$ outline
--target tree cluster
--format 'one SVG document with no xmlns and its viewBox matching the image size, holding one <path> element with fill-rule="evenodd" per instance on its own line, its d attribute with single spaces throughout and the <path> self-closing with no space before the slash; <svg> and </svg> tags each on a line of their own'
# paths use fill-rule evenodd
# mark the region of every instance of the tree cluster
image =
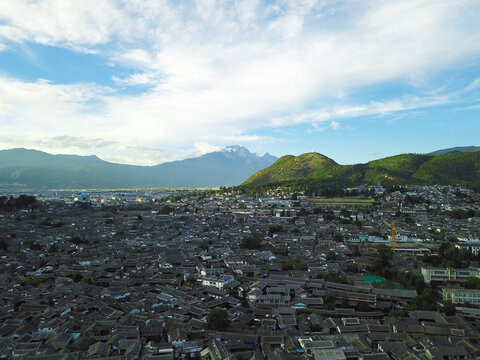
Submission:
<svg viewBox="0 0 480 360">
<path fill-rule="evenodd" d="M 336 258 L 336 253 L 334 251 L 330 250 L 326 253 L 326 260 L 335 260 Z"/>
<path fill-rule="evenodd" d="M 0 196 L 0 210 L 11 211 L 19 210 L 20 209 L 35 208 L 39 206 L 38 202 L 34 196 L 26 195 L 22 194 L 16 198 L 12 196 L 9 198 L 5 196 Z"/>
<path fill-rule="evenodd" d="M 426 263 L 436 266 L 459 268 L 465 268 L 469 267 L 472 260 L 478 260 L 480 256 L 476 256 L 467 250 L 465 249 L 460 249 L 455 246 L 455 244 L 449 241 L 445 241 L 438 247 L 438 255 L 433 255 L 425 256 L 423 260 Z"/>
<path fill-rule="evenodd" d="M 284 230 L 282 225 L 272 225 L 268 227 L 268 233 L 269 235 L 273 235 L 275 233 L 283 232 L 283 230 Z"/>
<path fill-rule="evenodd" d="M 208 244 L 203 241 L 198 241 L 197 243 L 197 247 L 198 247 L 203 250 L 206 251 L 208 250 Z"/>
<path fill-rule="evenodd" d="M 468 289 L 480 289 L 480 278 L 475 276 L 470 276 L 464 281 L 463 286 Z"/>
<path fill-rule="evenodd" d="M 159 209 L 157 213 L 159 214 L 166 215 L 164 214 L 169 214 L 174 211 L 174 208 L 170 206 L 164 206 L 160 209 Z"/>
<path fill-rule="evenodd" d="M 391 248 L 382 244 L 377 246 L 377 252 L 373 256 L 373 260 L 371 265 L 367 267 L 367 270 L 377 275 L 382 276 L 388 280 L 397 282 L 407 289 L 416 289 L 419 293 L 426 287 L 422 277 L 412 272 L 403 271 L 399 271 L 391 268 L 391 261 L 393 257 L 393 252 Z"/>
<path fill-rule="evenodd" d="M 444 214 L 450 217 L 457 219 L 465 219 L 472 218 L 478 215 L 475 211 L 476 210 L 471 209 L 465 210 L 467 209 L 458 209 L 450 211 L 445 211 Z"/>
<path fill-rule="evenodd" d="M 243 239 L 240 245 L 241 249 L 242 248 L 253 250 L 261 250 L 262 248 L 262 240 L 257 236 L 259 235 L 252 235 Z"/>
<path fill-rule="evenodd" d="M 8 249 L 9 244 L 7 240 L 5 239 L 7 238 L 1 237 L 0 240 L 0 250 L 2 250 L 7 251 Z"/>
<path fill-rule="evenodd" d="M 322 276 L 322 277 L 325 281 L 338 283 L 343 284 L 352 285 L 353 283 L 353 281 L 343 274 L 339 274 L 332 272 L 328 272 L 328 273 Z"/>
<path fill-rule="evenodd" d="M 298 259 L 291 259 L 281 265 L 282 270 L 286 270 L 284 271 L 291 270 L 297 270 L 306 269 L 306 265 L 302 264 Z"/>
<path fill-rule="evenodd" d="M 229 324 L 228 315 L 227 311 L 221 308 L 214 308 L 208 313 L 206 318 L 207 322 L 206 326 L 208 330 L 221 331 L 225 330 L 228 326 Z"/>
<path fill-rule="evenodd" d="M 432 311 L 436 311 L 438 310 L 438 306 L 436 301 L 435 300 L 433 291 L 430 289 L 424 289 L 421 293 L 421 294 L 415 297 L 410 307 L 410 310 L 419 310 Z"/>
</svg>

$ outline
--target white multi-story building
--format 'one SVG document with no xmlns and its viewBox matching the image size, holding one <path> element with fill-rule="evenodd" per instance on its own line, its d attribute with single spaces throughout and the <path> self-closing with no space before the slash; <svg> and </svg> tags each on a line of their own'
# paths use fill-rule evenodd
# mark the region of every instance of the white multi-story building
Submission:
<svg viewBox="0 0 480 360">
<path fill-rule="evenodd" d="M 219 289 L 223 289 L 224 286 L 231 283 L 235 280 L 233 276 L 231 275 L 224 275 L 226 274 L 218 276 L 214 276 L 204 277 L 202 280 L 202 284 L 206 286 L 211 286 L 215 287 Z"/>
</svg>

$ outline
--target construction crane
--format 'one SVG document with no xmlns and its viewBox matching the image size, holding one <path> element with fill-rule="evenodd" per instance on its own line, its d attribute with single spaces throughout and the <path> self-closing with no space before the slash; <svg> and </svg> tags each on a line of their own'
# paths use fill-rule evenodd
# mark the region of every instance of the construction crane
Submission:
<svg viewBox="0 0 480 360">
<path fill-rule="evenodd" d="M 384 222 L 392 231 L 392 249 L 394 253 L 395 251 L 395 239 L 397 232 L 394 222 L 391 223 L 393 224 L 388 223 L 385 219 Z"/>
</svg>

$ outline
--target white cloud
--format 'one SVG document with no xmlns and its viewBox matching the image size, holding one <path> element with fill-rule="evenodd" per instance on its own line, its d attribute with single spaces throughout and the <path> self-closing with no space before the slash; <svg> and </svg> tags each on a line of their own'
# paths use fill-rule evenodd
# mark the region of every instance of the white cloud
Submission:
<svg viewBox="0 0 480 360">
<path fill-rule="evenodd" d="M 186 149 L 201 152 L 193 143 L 219 145 L 226 141 L 269 141 L 273 139 L 250 134 L 261 128 L 325 122 L 337 130 L 342 118 L 388 113 L 437 105 L 453 101 L 450 95 L 430 94 L 429 78 L 439 71 L 454 67 L 480 54 L 480 5 L 477 1 L 437 2 L 422 0 L 407 0 L 400 2 L 279 1 L 268 5 L 260 1 L 199 1 L 194 4 L 170 1 L 57 0 L 47 1 L 8 0 L 2 4 L 0 18 L 0 43 L 33 42 L 99 53 L 113 65 L 130 66 L 135 72 L 126 78 L 120 74 L 113 78 L 120 87 L 150 85 L 149 90 L 137 95 L 122 95 L 114 90 L 94 84 L 60 85 L 46 81 L 24 82 L 10 78 L 0 78 L 0 118 L 3 132 L 13 137 L 28 133 L 40 138 L 69 135 L 142 145 L 146 149 Z M 400 82 L 422 96 L 403 96 L 391 100 L 355 102 L 348 100 L 365 88 L 392 82 Z M 171 151 L 168 156 L 185 156 L 185 152 Z M 467 91 L 475 89 L 478 84 L 473 83 Z"/>
<path fill-rule="evenodd" d="M 208 153 L 221 151 L 224 149 L 221 147 L 217 146 L 204 142 L 195 142 L 194 145 L 194 149 L 190 151 L 189 150 L 188 156 L 191 157 L 197 157 Z"/>
<path fill-rule="evenodd" d="M 306 131 L 309 133 L 324 132 L 327 128 L 323 126 L 320 126 L 319 123 L 315 122 L 312 122 L 311 124 L 311 128 L 310 128 Z"/>
<path fill-rule="evenodd" d="M 160 74 L 152 72 L 144 72 L 142 73 L 135 73 L 125 78 L 121 78 L 114 76 L 113 79 L 117 84 L 122 85 L 128 86 L 145 85 L 153 85 L 159 82 L 163 76 Z"/>
<path fill-rule="evenodd" d="M 224 148 L 205 143 L 195 143 L 193 148 L 188 148 L 179 150 L 175 150 L 159 147 L 151 147 L 140 144 L 126 143 L 123 141 L 119 141 L 103 138 L 96 138 L 81 136 L 58 136 L 41 138 L 33 135 L 27 135 L 19 137 L 3 136 L 3 133 L 0 137 L 0 149 L 5 148 L 19 147 L 39 149 L 55 154 L 74 154 L 86 156 L 91 155 L 96 155 L 106 161 L 128 164 L 156 165 L 165 162 L 180 159 L 200 156 L 210 152 L 224 150 Z"/>
<path fill-rule="evenodd" d="M 64 85 L 53 84 L 47 80 L 41 79 L 34 83 L 21 81 L 9 78 L 0 77 L 0 120 L 2 124 L 2 132 L 20 132 L 27 133 L 38 130 L 48 133 L 54 134 L 63 127 L 68 129 L 71 133 L 78 131 L 83 131 L 84 124 L 93 124 L 99 120 L 99 108 L 97 103 L 102 101 L 111 93 L 111 89 L 93 84 L 86 84 Z M 95 131 L 104 130 L 111 126 L 109 122 L 95 124 Z"/>
<path fill-rule="evenodd" d="M 340 123 L 336 121 L 332 121 L 330 124 L 330 127 L 334 130 L 338 130 L 340 127 Z"/>
<path fill-rule="evenodd" d="M 77 46 L 94 45 L 108 42 L 114 31 L 121 31 L 123 14 L 114 6 L 113 2 L 103 0 L 67 1 L 62 0 L 36 1 L 15 0 L 2 2 L 2 9 L 0 19 L 7 24 L 0 26 L 0 36 L 15 41 L 32 41 L 46 45 L 65 44 Z"/>
<path fill-rule="evenodd" d="M 480 109 L 480 104 L 476 104 L 474 105 L 468 106 L 463 108 L 463 110 L 475 110 Z"/>
<path fill-rule="evenodd" d="M 292 124 L 313 123 L 322 123 L 330 121 L 330 127 L 337 131 L 339 128 L 352 129 L 352 127 L 340 127 L 339 119 L 344 119 L 355 118 L 365 116 L 381 116 L 390 115 L 393 113 L 409 111 L 444 105 L 465 102 L 465 97 L 460 95 L 466 93 L 462 90 L 450 93 L 427 95 L 421 97 L 413 96 L 406 96 L 384 101 L 373 101 L 359 105 L 353 104 L 346 104 L 325 106 L 314 110 L 273 118 L 271 126 L 287 126 Z M 398 116 L 405 117 L 405 113 Z M 325 128 L 320 127 L 322 132 Z M 312 129 L 315 130 L 316 126 Z"/>
</svg>

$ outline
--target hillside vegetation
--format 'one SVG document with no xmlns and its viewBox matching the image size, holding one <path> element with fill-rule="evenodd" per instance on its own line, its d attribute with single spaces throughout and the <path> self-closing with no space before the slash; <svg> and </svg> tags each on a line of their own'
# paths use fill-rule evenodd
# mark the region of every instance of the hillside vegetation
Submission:
<svg viewBox="0 0 480 360">
<path fill-rule="evenodd" d="M 291 155 L 287 155 L 282 157 L 269 167 L 258 172 L 250 177 L 246 182 L 258 183 L 262 183 L 276 181 L 289 181 L 301 177 L 311 177 L 315 173 L 325 168 L 330 168 L 333 166 L 337 165 L 334 161 L 318 153 L 313 152 L 303 154 L 296 157 Z"/>
<path fill-rule="evenodd" d="M 446 154 L 403 154 L 372 161 L 366 164 L 346 165 L 341 165 L 323 155 L 316 153 L 308 153 L 297 156 L 288 155 L 281 158 L 268 168 L 264 169 L 253 175 L 242 184 L 240 187 L 250 192 L 259 192 L 280 186 L 289 187 L 295 190 L 303 190 L 316 192 L 327 189 L 338 189 L 363 184 L 381 184 L 458 185 L 473 188 L 480 188 L 480 152 L 453 152 Z"/>
</svg>

